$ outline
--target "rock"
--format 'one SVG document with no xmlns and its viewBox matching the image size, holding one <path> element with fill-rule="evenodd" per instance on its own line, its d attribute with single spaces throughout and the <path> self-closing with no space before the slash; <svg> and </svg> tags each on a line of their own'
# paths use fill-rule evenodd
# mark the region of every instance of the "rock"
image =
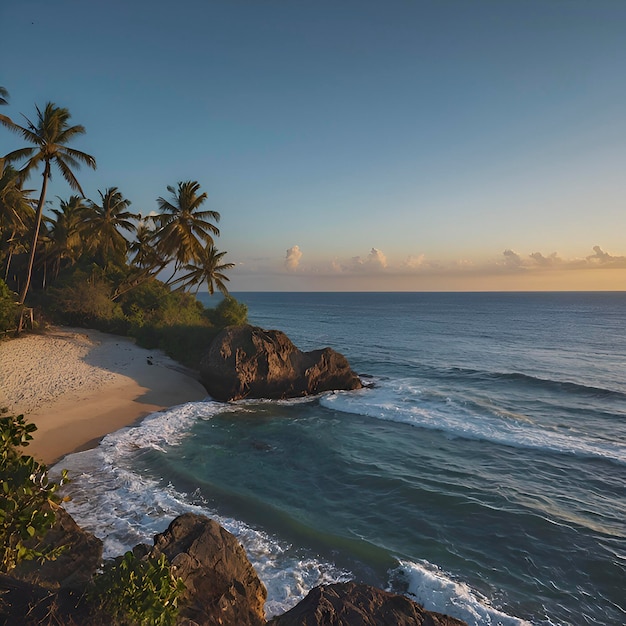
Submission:
<svg viewBox="0 0 626 626">
<path fill-rule="evenodd" d="M 467 626 L 466 622 L 441 614 L 427 611 L 419 604 L 402 595 L 395 594 L 367 585 L 350 582 L 316 587 L 297 605 L 283 615 L 274 618 L 267 623 L 272 626 Z"/>
<path fill-rule="evenodd" d="M 156 558 L 163 554 L 168 558 L 174 574 L 183 579 L 187 590 L 179 602 L 181 619 L 185 619 L 187 624 L 195 623 L 199 626 L 218 624 L 244 626 L 260 626 L 265 624 L 264 605 L 267 593 L 237 539 L 212 519 L 192 513 L 187 513 L 175 519 L 165 532 L 156 536 L 150 556 Z"/>
<path fill-rule="evenodd" d="M 346 357 L 329 348 L 307 352 L 300 351 L 283 332 L 272 330 L 267 331 L 257 327 L 247 325 L 227 327 L 216 336 L 200 364 L 201 379 L 210 395 L 221 402 L 245 398 L 258 398 L 279 399 L 306 396 L 333 390 L 354 390 L 362 387 L 359 377 L 352 371 Z"/>
<path fill-rule="evenodd" d="M 42 542 L 43 545 L 53 547 L 68 546 L 57 559 L 40 564 L 35 561 L 22 561 L 11 573 L 12 577 L 51 589 L 75 587 L 80 587 L 90 580 L 101 565 L 103 545 L 101 540 L 79 527 L 67 511 L 61 507 L 56 507 L 56 520 L 54 526 L 47 532 Z"/>
</svg>

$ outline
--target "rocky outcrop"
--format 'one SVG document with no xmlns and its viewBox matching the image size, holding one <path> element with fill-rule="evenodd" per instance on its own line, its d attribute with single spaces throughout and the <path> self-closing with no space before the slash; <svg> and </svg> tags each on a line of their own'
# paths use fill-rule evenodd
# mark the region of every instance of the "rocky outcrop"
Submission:
<svg viewBox="0 0 626 626">
<path fill-rule="evenodd" d="M 175 519 L 164 533 L 157 535 L 150 556 L 157 558 L 165 553 L 176 576 L 182 578 L 186 587 L 186 592 L 179 602 L 181 617 L 190 619 L 199 626 L 219 624 L 245 626 L 259 626 L 265 624 L 264 605 L 267 593 L 237 539 L 213 520 L 200 515 L 188 513 Z"/>
<path fill-rule="evenodd" d="M 272 330 L 267 331 L 257 327 L 247 325 L 228 327 L 216 336 L 200 364 L 201 379 L 210 395 L 220 401 L 226 401 L 247 398 L 281 399 L 311 395 L 333 390 L 352 390 L 361 388 L 361 382 L 343 355 L 329 348 L 307 352 L 300 351 L 283 332 Z"/>
<path fill-rule="evenodd" d="M 48 589 L 80 587 L 90 580 L 101 565 L 103 548 L 102 541 L 87 531 L 79 527 L 71 516 L 61 507 L 55 507 L 55 514 L 56 518 L 54 526 L 47 532 L 41 545 L 50 548 L 65 546 L 63 552 L 54 560 L 45 561 L 42 565 L 36 561 L 23 561 L 11 573 L 12 577 L 35 584 Z"/>
<path fill-rule="evenodd" d="M 350 582 L 317 587 L 311 590 L 305 598 L 293 608 L 284 614 L 273 619 L 268 623 L 272 626 L 468 626 L 463 621 L 437 613 L 427 611 L 420 605 L 403 596 L 390 593 L 367 585 Z"/>
</svg>

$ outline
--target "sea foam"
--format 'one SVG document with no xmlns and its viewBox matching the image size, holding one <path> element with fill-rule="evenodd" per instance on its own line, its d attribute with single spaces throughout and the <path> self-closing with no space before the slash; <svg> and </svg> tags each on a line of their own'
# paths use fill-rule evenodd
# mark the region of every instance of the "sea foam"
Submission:
<svg viewBox="0 0 626 626">
<path fill-rule="evenodd" d="M 424 392 L 413 379 L 377 380 L 374 387 L 355 392 L 336 392 L 325 395 L 319 400 L 322 405 L 331 409 L 383 420 L 401 422 L 417 427 L 442 431 L 457 437 L 487 441 L 513 447 L 542 449 L 554 452 L 607 460 L 620 464 L 626 464 L 626 445 L 588 438 L 584 439 L 546 428 L 526 418 L 504 410 L 473 410 L 472 405 L 461 398 L 434 392 Z"/>
<path fill-rule="evenodd" d="M 71 496 L 65 507 L 81 526 L 103 540 L 105 560 L 119 555 L 140 543 L 152 544 L 154 535 L 163 531 L 176 516 L 189 512 L 206 515 L 214 519 L 241 541 L 252 564 L 268 591 L 266 610 L 268 618 L 290 609 L 317 585 L 350 580 L 351 573 L 305 553 L 297 548 L 233 518 L 225 517 L 209 507 L 197 493 L 180 493 L 171 484 L 143 475 L 132 468 L 132 455 L 151 449 L 161 452 L 180 443 L 196 420 L 208 419 L 220 413 L 235 410 L 237 405 L 226 405 L 210 402 L 190 403 L 148 416 L 139 426 L 125 428 L 106 436 L 98 448 L 70 455 L 50 471 L 53 478 L 64 467 L 73 480 L 65 489 L 64 495 Z"/>
</svg>

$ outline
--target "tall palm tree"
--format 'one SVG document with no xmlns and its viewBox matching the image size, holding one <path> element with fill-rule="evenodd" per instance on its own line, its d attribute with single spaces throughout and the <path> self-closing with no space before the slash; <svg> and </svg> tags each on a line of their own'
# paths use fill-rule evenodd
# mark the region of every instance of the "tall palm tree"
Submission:
<svg viewBox="0 0 626 626">
<path fill-rule="evenodd" d="M 29 290 L 48 183 L 51 176 L 52 164 L 56 166 L 70 186 L 84 195 L 72 169 L 78 169 L 82 163 L 94 169 L 97 161 L 90 155 L 65 145 L 77 136 L 86 133 L 82 125 L 69 126 L 69 121 L 71 116 L 68 110 L 48 102 L 43 111 L 36 107 L 37 115 L 36 125 L 27 118 L 27 128 L 14 123 L 9 117 L 0 114 L 0 123 L 9 129 L 19 134 L 34 146 L 15 150 L 4 157 L 8 163 L 24 159 L 28 159 L 21 172 L 25 178 L 43 163 L 43 181 L 37 205 L 26 278 L 20 294 L 19 304 L 23 305 Z"/>
<path fill-rule="evenodd" d="M 142 216 L 127 211 L 132 202 L 124 197 L 117 187 L 110 187 L 103 193 L 98 190 L 101 200 L 101 205 L 89 201 L 89 210 L 85 217 L 85 226 L 88 231 L 89 245 L 96 254 L 97 260 L 106 266 L 112 260 L 119 262 L 124 260 L 128 251 L 129 241 L 122 235 L 121 230 L 132 232 L 136 230 L 136 225 L 130 220 L 138 220 Z"/>
<path fill-rule="evenodd" d="M 57 277 L 63 261 L 67 261 L 70 265 L 74 265 L 78 260 L 83 250 L 83 234 L 85 230 L 85 215 L 88 209 L 83 198 L 78 195 L 73 195 L 66 201 L 60 199 L 60 209 L 52 209 L 56 218 L 52 222 L 49 233 L 50 239 L 50 245 L 46 261 L 51 260 Z"/>
<path fill-rule="evenodd" d="M 228 290 L 224 283 L 230 279 L 222 272 L 235 267 L 235 263 L 221 263 L 222 258 L 225 256 L 226 252 L 219 252 L 211 243 L 203 248 L 201 256 L 197 263 L 184 264 L 184 269 L 188 272 L 177 279 L 173 283 L 181 283 L 180 288 L 183 289 L 196 285 L 196 295 L 201 285 L 206 282 L 208 288 L 208 292 L 213 295 L 216 288 L 225 295 L 228 295 Z"/>
<path fill-rule="evenodd" d="M 207 193 L 199 193 L 200 187 L 199 183 L 194 181 L 179 182 L 176 188 L 168 185 L 167 189 L 171 195 L 170 201 L 159 196 L 157 203 L 161 213 L 153 218 L 158 226 L 156 237 L 158 252 L 163 256 L 175 261 L 174 274 L 183 264 L 201 261 L 205 246 L 213 244 L 213 236 L 219 236 L 219 230 L 213 222 L 219 222 L 221 216 L 218 212 L 210 210 L 201 210 L 201 206 L 207 199 Z"/>
</svg>

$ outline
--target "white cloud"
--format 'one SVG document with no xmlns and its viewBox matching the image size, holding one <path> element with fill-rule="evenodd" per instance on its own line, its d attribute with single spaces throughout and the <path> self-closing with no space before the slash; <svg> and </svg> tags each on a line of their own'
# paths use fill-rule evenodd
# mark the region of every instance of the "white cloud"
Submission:
<svg viewBox="0 0 626 626">
<path fill-rule="evenodd" d="M 294 245 L 286 251 L 285 266 L 290 271 L 297 271 L 301 259 L 303 255 L 298 245 Z"/>
<path fill-rule="evenodd" d="M 367 263 L 373 266 L 379 267 L 383 269 L 387 267 L 387 261 L 386 257 L 382 251 L 375 248 L 372 248 L 367 258 Z"/>
<path fill-rule="evenodd" d="M 416 269 L 424 266 L 426 263 L 425 255 L 423 254 L 417 255 L 419 256 L 409 255 L 403 264 L 403 267 L 411 269 Z"/>
</svg>

